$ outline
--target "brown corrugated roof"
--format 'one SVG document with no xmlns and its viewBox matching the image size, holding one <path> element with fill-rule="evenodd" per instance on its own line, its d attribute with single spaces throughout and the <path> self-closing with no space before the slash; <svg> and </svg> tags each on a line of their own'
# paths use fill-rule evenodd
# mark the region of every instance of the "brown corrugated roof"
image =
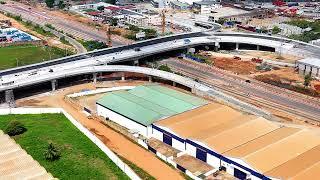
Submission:
<svg viewBox="0 0 320 180">
<path fill-rule="evenodd" d="M 206 144 L 210 147 L 216 151 L 220 153 L 224 153 L 225 152 L 241 145 L 247 142 L 257 138 L 266 134 L 278 128 L 279 128 L 279 126 L 262 118 L 257 118 L 257 119 L 250 121 L 247 122 L 233 128 L 227 130 L 215 136 L 210 137 L 204 140 L 205 144 Z"/>
<path fill-rule="evenodd" d="M 190 119 L 190 117 L 195 117 L 204 113 L 215 110 L 216 109 L 222 107 L 222 105 L 215 103 L 210 103 L 210 104 L 202 106 L 186 112 L 172 116 L 169 118 L 161 120 L 155 123 L 157 125 L 168 127 L 174 125 L 174 124 L 182 122 Z"/>
<path fill-rule="evenodd" d="M 295 158 L 290 160 L 275 168 L 270 171 L 266 172 L 265 174 L 272 177 L 284 179 L 288 179 L 295 176 L 300 173 L 302 172 L 308 171 L 308 168 L 313 166 L 317 163 L 320 162 L 320 145 L 317 146 L 299 155 Z M 320 171 L 320 167 L 318 167 L 318 171 Z"/>
<path fill-rule="evenodd" d="M 296 180 L 315 180 L 319 178 L 320 176 L 320 162 L 319 162 L 314 165 L 308 168 L 304 171 L 295 176 L 295 177 L 289 179 Z"/>
<path fill-rule="evenodd" d="M 157 122 L 156 124 L 168 128 L 180 136 L 201 142 L 205 144 L 215 151 L 228 157 L 232 157 L 241 159 L 246 163 L 259 172 L 271 177 L 287 179 L 294 177 L 294 179 L 313 179 L 320 176 L 320 135 L 309 129 L 287 127 L 281 126 L 264 118 L 242 113 L 227 106 L 212 103 L 201 107 Z"/>
<path fill-rule="evenodd" d="M 299 155 L 311 149 L 320 144 L 319 137 L 314 133 L 309 130 L 302 130 L 298 132 L 281 140 L 263 148 L 253 153 L 252 153 L 245 157 L 243 159 L 253 167 L 263 173 L 267 172 L 273 169 L 290 160 L 295 158 Z"/>
<path fill-rule="evenodd" d="M 262 148 L 289 136 L 299 131 L 300 131 L 300 129 L 287 127 L 282 127 L 263 136 L 254 140 L 248 142 L 238 147 L 224 153 L 224 155 L 234 157 L 243 157 L 255 152 L 256 151 Z"/>
</svg>

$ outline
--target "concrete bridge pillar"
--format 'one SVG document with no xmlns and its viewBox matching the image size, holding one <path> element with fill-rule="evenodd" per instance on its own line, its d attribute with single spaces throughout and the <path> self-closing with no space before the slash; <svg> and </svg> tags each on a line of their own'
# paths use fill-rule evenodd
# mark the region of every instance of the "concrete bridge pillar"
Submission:
<svg viewBox="0 0 320 180">
<path fill-rule="evenodd" d="M 13 90 L 6 90 L 5 93 L 5 101 L 9 106 L 10 107 L 15 107 L 15 103 Z"/>
<path fill-rule="evenodd" d="M 195 48 L 188 48 L 187 51 L 189 53 L 194 54 L 196 50 Z"/>
<path fill-rule="evenodd" d="M 139 66 L 139 60 L 137 59 L 138 60 L 134 60 L 133 63 L 134 66 Z"/>
<path fill-rule="evenodd" d="M 58 84 L 57 79 L 56 81 L 55 79 L 51 81 L 52 91 L 55 91 L 57 86 L 57 82 Z"/>
<path fill-rule="evenodd" d="M 125 81 L 125 76 L 123 74 L 121 77 L 121 81 Z"/>
<path fill-rule="evenodd" d="M 176 83 L 177 82 L 173 81 L 173 86 L 176 87 Z"/>
<path fill-rule="evenodd" d="M 152 82 L 152 76 L 148 76 L 149 80 L 149 82 Z"/>
<path fill-rule="evenodd" d="M 220 46 L 219 42 L 215 42 L 214 52 L 215 50 L 215 52 L 219 51 Z"/>
<path fill-rule="evenodd" d="M 236 50 L 239 50 L 239 43 L 236 43 Z"/>
<path fill-rule="evenodd" d="M 257 51 L 260 51 L 260 45 L 257 45 Z"/>
<path fill-rule="evenodd" d="M 95 85 L 97 82 L 97 73 L 93 73 L 93 81 Z"/>
</svg>

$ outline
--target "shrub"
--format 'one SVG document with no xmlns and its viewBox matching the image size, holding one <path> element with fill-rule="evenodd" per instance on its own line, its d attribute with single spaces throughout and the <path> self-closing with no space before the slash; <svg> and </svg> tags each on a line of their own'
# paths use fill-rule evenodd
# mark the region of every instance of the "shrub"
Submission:
<svg viewBox="0 0 320 180">
<path fill-rule="evenodd" d="M 6 131 L 4 132 L 10 136 L 13 136 L 21 134 L 25 132 L 26 130 L 27 132 L 27 130 L 23 124 L 21 122 L 17 121 L 11 121 L 7 126 L 4 131 Z"/>
<path fill-rule="evenodd" d="M 61 156 L 60 151 L 51 143 L 49 143 L 49 144 L 45 152 L 44 151 L 44 156 L 46 160 L 50 161 L 54 161 L 59 159 Z"/>
</svg>

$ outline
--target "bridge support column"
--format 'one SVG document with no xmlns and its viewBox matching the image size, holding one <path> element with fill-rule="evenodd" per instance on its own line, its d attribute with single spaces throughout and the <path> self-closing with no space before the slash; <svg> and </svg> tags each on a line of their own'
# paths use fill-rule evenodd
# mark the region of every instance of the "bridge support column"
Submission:
<svg viewBox="0 0 320 180">
<path fill-rule="evenodd" d="M 125 81 L 125 76 L 123 75 L 122 74 L 121 81 Z"/>
<path fill-rule="evenodd" d="M 260 51 L 260 45 L 257 45 L 257 51 Z"/>
<path fill-rule="evenodd" d="M 149 80 L 149 82 L 152 82 L 152 76 L 148 76 Z"/>
<path fill-rule="evenodd" d="M 96 84 L 97 82 L 97 73 L 93 73 L 93 83 Z"/>
<path fill-rule="evenodd" d="M 195 48 L 188 48 L 187 51 L 189 53 L 194 54 L 196 50 Z"/>
<path fill-rule="evenodd" d="M 137 59 L 138 60 L 134 60 L 133 65 L 135 66 L 139 66 L 139 60 Z"/>
<path fill-rule="evenodd" d="M 10 107 L 15 107 L 15 103 L 13 90 L 6 90 L 5 93 L 5 101 L 9 106 Z"/>
<path fill-rule="evenodd" d="M 238 52 L 239 48 L 239 43 L 236 43 L 236 49 Z"/>
<path fill-rule="evenodd" d="M 173 86 L 176 87 L 176 83 L 177 82 L 173 81 Z"/>
<path fill-rule="evenodd" d="M 219 51 L 220 46 L 219 42 L 215 42 L 214 52 L 215 50 L 215 52 Z"/>
<path fill-rule="evenodd" d="M 196 89 L 197 88 L 193 87 L 192 86 L 191 91 L 194 95 L 196 93 Z"/>
<path fill-rule="evenodd" d="M 51 81 L 52 91 L 55 91 L 57 86 L 57 79 L 56 81 L 55 79 Z"/>
</svg>

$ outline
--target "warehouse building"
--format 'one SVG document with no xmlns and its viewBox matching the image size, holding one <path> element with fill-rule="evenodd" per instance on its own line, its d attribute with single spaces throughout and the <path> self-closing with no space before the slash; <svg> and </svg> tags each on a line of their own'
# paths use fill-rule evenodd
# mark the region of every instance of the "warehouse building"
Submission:
<svg viewBox="0 0 320 180">
<path fill-rule="evenodd" d="M 113 121 L 129 129 L 137 132 L 145 137 L 149 137 L 151 134 L 151 124 L 159 120 L 205 105 L 208 102 L 200 98 L 155 84 L 150 84 L 139 86 L 127 91 L 117 91 L 108 93 L 96 102 L 97 110 L 97 114 Z"/>
<path fill-rule="evenodd" d="M 320 78 L 320 59 L 314 58 L 304 58 L 306 59 L 299 60 L 297 61 L 296 66 L 298 67 L 299 73 L 300 74 L 304 75 L 311 74 L 311 76 Z"/>
<path fill-rule="evenodd" d="M 263 118 L 241 112 L 220 104 L 211 103 L 204 106 L 155 122 L 152 126 L 153 137 L 175 148 L 201 160 L 216 168 L 222 169 L 240 179 L 299 179 L 304 176 L 311 177 L 307 179 L 314 179 L 320 176 L 320 157 L 315 154 L 320 154 L 320 136 L 318 132 L 294 127 L 286 127 L 280 124 L 269 121 Z"/>
</svg>

